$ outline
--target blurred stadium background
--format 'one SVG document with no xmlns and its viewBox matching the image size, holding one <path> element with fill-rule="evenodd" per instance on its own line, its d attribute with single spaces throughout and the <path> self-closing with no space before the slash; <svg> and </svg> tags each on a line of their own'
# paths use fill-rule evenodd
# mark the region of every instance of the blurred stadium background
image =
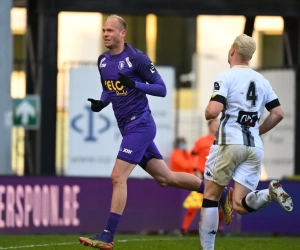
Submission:
<svg viewBox="0 0 300 250">
<path fill-rule="evenodd" d="M 120 140 L 120 136 L 110 107 L 96 115 L 89 112 L 88 97 L 98 98 L 101 90 L 96 63 L 99 54 L 105 51 L 101 36 L 103 23 L 109 14 L 118 14 L 124 17 L 129 26 L 127 42 L 147 53 L 161 73 L 168 87 L 168 96 L 163 99 L 149 99 L 158 127 L 156 141 L 167 162 L 176 137 L 185 136 L 190 149 L 196 139 L 207 132 L 203 111 L 210 97 L 212 85 L 215 75 L 228 68 L 227 54 L 233 40 L 238 34 L 245 33 L 252 36 L 257 43 L 257 50 L 250 66 L 258 70 L 270 80 L 282 103 L 285 113 L 285 119 L 280 125 L 263 137 L 265 144 L 264 176 L 259 188 L 267 187 L 269 179 L 282 179 L 285 187 L 294 198 L 294 211 L 288 214 L 272 203 L 266 210 L 243 217 L 235 215 L 233 224 L 223 229 L 226 234 L 291 235 L 300 235 L 300 205 L 296 198 L 300 187 L 300 147 L 299 140 L 300 115 L 298 111 L 300 103 L 300 20 L 300 4 L 297 0 L 276 1 L 262 0 L 242 1 L 226 0 L 195 1 L 147 0 L 107 1 L 85 0 L 1 0 L 0 5 L 0 205 L 0 234 L 64 234 L 97 233 L 104 223 L 109 210 L 111 186 L 109 177 Z M 119 228 L 121 233 L 175 233 L 180 227 L 184 212 L 182 203 L 188 192 L 171 188 L 163 190 L 145 173 L 137 167 L 128 183 L 129 187 L 128 204 Z M 199 215 L 190 228 L 197 233 Z M 100 202 L 96 197 L 99 192 L 105 195 Z"/>
</svg>

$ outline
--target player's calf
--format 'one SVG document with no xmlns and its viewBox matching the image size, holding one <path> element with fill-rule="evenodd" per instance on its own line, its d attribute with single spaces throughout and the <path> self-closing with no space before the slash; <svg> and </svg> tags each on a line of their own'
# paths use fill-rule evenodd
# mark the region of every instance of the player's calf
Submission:
<svg viewBox="0 0 300 250">
<path fill-rule="evenodd" d="M 255 190 L 249 193 L 241 200 L 241 204 L 244 209 L 249 213 L 251 213 L 262 209 L 268 205 L 272 200 L 269 194 L 269 190 L 268 189 L 265 189 L 261 190 Z M 240 209 L 241 214 L 246 214 L 244 213 L 243 213 Z"/>
</svg>

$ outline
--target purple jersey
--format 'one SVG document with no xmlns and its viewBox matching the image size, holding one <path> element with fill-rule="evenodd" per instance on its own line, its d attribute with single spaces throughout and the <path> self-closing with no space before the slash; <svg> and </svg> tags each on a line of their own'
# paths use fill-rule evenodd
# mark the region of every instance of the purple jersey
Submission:
<svg viewBox="0 0 300 250">
<path fill-rule="evenodd" d="M 142 116 L 146 117 L 152 115 L 148 103 L 147 94 L 164 97 L 166 94 L 166 87 L 160 75 L 147 55 L 130 45 L 125 44 L 125 49 L 120 54 L 114 55 L 110 55 L 110 52 L 108 51 L 100 55 L 98 59 L 98 67 L 100 74 L 103 91 L 101 95 L 101 99 L 106 107 L 110 103 L 112 103 L 113 110 L 119 127 L 122 132 L 126 124 Z M 124 86 L 122 86 L 118 80 L 119 76 L 118 73 L 124 74 L 136 82 L 135 89 L 130 89 Z"/>
</svg>

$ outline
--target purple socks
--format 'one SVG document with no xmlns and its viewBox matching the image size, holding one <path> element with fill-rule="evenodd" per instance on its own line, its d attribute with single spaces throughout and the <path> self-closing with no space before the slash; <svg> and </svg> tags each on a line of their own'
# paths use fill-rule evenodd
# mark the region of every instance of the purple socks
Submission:
<svg viewBox="0 0 300 250">
<path fill-rule="evenodd" d="M 101 240 L 105 242 L 109 243 L 113 242 L 115 233 L 119 222 L 121 217 L 121 215 L 114 213 L 110 212 L 107 223 L 105 230 L 102 233 L 100 237 Z"/>
<path fill-rule="evenodd" d="M 198 190 L 198 193 L 202 193 L 203 195 L 204 191 L 204 181 L 202 181 L 200 186 Z"/>
</svg>

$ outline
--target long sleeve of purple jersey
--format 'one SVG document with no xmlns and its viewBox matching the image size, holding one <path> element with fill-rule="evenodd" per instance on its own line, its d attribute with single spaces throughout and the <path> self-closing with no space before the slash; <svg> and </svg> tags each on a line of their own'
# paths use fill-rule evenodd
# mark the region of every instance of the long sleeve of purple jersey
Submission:
<svg viewBox="0 0 300 250">
<path fill-rule="evenodd" d="M 145 53 L 141 53 L 136 59 L 136 71 L 139 75 L 145 82 L 135 81 L 136 85 L 134 87 L 140 91 L 150 95 L 164 97 L 166 96 L 167 92 L 165 84 L 162 78 L 149 58 Z M 148 82 L 149 84 L 145 83 Z"/>
<path fill-rule="evenodd" d="M 109 105 L 110 104 L 110 100 L 109 97 L 108 92 L 103 90 L 101 94 L 100 100 L 103 102 L 104 106 L 105 107 Z M 100 73 L 101 83 L 103 88 L 104 83 L 103 79 L 101 75 L 101 73 Z M 100 70 L 98 71 L 100 72 Z"/>
<path fill-rule="evenodd" d="M 103 102 L 104 106 L 105 107 L 110 104 L 110 101 L 109 96 L 107 92 L 108 91 L 103 91 L 101 94 L 100 100 Z"/>
<path fill-rule="evenodd" d="M 110 104 L 110 101 L 109 96 L 106 90 L 105 92 L 104 89 L 101 94 L 100 100 L 103 102 L 104 106 L 105 107 Z M 100 55 L 97 62 L 97 63 L 100 76 L 100 80 L 103 88 L 104 85 L 104 81 L 101 74 L 100 65 Z"/>
<path fill-rule="evenodd" d="M 159 74 L 156 74 L 155 77 L 150 77 L 155 79 L 148 80 L 149 84 L 144 83 L 140 82 L 134 82 L 136 83 L 135 87 L 142 92 L 143 92 L 150 95 L 156 96 L 165 97 L 167 93 L 165 84 L 163 80 Z"/>
</svg>

